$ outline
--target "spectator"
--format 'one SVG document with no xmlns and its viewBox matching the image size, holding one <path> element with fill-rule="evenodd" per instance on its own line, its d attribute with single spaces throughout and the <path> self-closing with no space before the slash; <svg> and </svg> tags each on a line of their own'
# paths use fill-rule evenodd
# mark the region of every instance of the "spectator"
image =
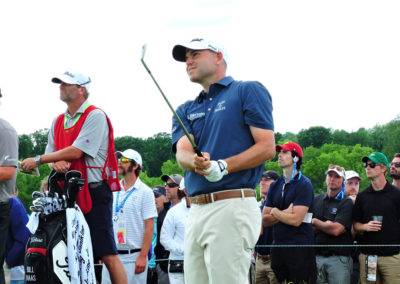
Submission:
<svg viewBox="0 0 400 284">
<path fill-rule="evenodd" d="M 138 152 L 132 149 L 128 149 L 122 152 L 117 151 L 118 165 L 119 175 L 122 175 L 121 186 L 123 190 L 113 193 L 114 231 L 118 253 L 124 265 L 129 284 L 140 283 L 146 283 L 147 279 L 147 259 L 151 244 L 154 231 L 154 219 L 157 215 L 154 197 L 152 190 L 140 180 L 140 175 L 142 168 L 142 157 Z M 107 269 L 103 269 L 103 283 L 110 283 L 109 275 Z"/>
<path fill-rule="evenodd" d="M 345 172 L 346 180 L 345 189 L 345 193 L 353 202 L 354 203 L 356 199 L 357 193 L 358 195 L 360 183 L 362 180 L 358 173 L 352 170 Z"/>
<path fill-rule="evenodd" d="M 170 251 L 169 258 L 168 273 L 170 284 L 184 284 L 183 266 L 184 250 L 184 243 L 185 229 L 190 207 L 190 200 L 186 194 L 186 189 L 184 183 L 184 179 L 182 179 L 179 186 L 179 191 L 184 193 L 185 197 L 182 201 L 167 212 L 162 228 L 160 241 L 167 250 Z"/>
<path fill-rule="evenodd" d="M 267 245 L 271 245 L 273 241 L 272 227 L 267 227 L 263 226 L 261 234 L 257 242 L 255 249 L 256 258 L 255 269 L 255 284 L 277 284 L 278 282 L 274 273 L 271 267 L 270 247 L 261 247 Z M 271 184 L 279 178 L 279 174 L 272 170 L 270 170 L 263 173 L 260 183 L 260 194 L 262 203 L 260 207 L 261 213 L 263 210 L 266 197 Z"/>
<path fill-rule="evenodd" d="M 173 206 L 174 206 L 179 203 L 184 196 L 184 192 L 179 190 L 179 185 L 182 179 L 182 176 L 178 174 L 173 174 L 171 175 L 164 175 L 160 178 L 166 183 L 165 186 L 166 192 L 166 196 Z"/>
<path fill-rule="evenodd" d="M 400 153 L 396 153 L 393 158 L 392 162 L 390 164 L 390 176 L 392 177 L 393 181 L 393 183 L 392 184 L 398 188 L 400 188 Z"/>
<path fill-rule="evenodd" d="M 18 165 L 18 145 L 19 145 L 17 132 L 15 130 L 6 120 L 0 118 L 0 194 L 0 284 L 5 284 L 5 279 L 4 270 L 3 268 L 6 250 L 6 242 L 10 220 L 10 200 L 13 196 L 15 189 L 17 165 Z M 0 92 L 0 98 L 2 97 L 1 90 Z"/>
<path fill-rule="evenodd" d="M 26 225 L 28 222 L 28 216 L 26 211 L 22 203 L 18 198 L 18 189 L 19 188 L 15 187 L 15 196 L 10 199 L 10 206 L 12 218 L 11 217 L 6 247 L 6 263 L 7 267 L 11 269 L 10 278 L 10 284 L 23 284 L 25 279 L 24 266 L 25 247 L 29 237 L 30 233 Z"/>
<path fill-rule="evenodd" d="M 354 203 L 357 195 L 359 191 L 359 187 L 362 180 L 358 173 L 352 170 L 350 170 L 345 172 L 346 179 L 347 181 L 345 187 L 345 193 L 348 197 L 352 199 L 354 205 Z M 360 252 L 358 247 L 354 247 L 352 253 L 353 267 L 353 271 L 352 271 L 350 284 L 357 284 L 359 283 L 360 275 L 360 269 L 359 256 Z M 355 234 L 354 230 L 352 225 L 352 227 L 351 232 L 354 239 L 355 235 Z M 353 244 L 357 244 L 357 240 L 354 240 Z"/>
<path fill-rule="evenodd" d="M 326 245 L 326 247 L 316 247 L 316 261 L 318 273 L 317 283 L 321 284 L 330 283 L 350 283 L 352 268 L 352 257 L 351 259 L 352 248 L 348 246 L 353 244 L 351 233 L 353 201 L 344 194 L 344 185 L 346 180 L 344 167 L 336 165 L 330 165 L 326 173 L 326 177 L 327 193 L 316 196 L 313 203 L 314 215 L 312 222 L 315 235 L 315 241 L 316 245 Z M 347 245 L 347 247 L 337 247 L 339 245 Z"/>
<path fill-rule="evenodd" d="M 366 170 L 366 175 L 371 183 L 369 187 L 364 190 L 358 195 L 354 205 L 353 214 L 353 223 L 354 229 L 358 235 L 358 241 L 360 245 L 390 245 L 399 244 L 400 236 L 400 225 L 398 220 L 400 219 L 400 189 L 392 185 L 386 180 L 385 175 L 388 169 L 388 161 L 385 155 L 379 152 L 372 152 L 369 156 L 363 157 L 362 161 Z M 400 269 L 399 246 L 361 246 L 359 259 L 360 265 L 360 279 L 362 283 L 367 283 L 367 274 L 366 267 L 374 265 L 372 261 L 374 257 L 369 257 L 369 263 L 365 265 L 367 256 L 376 255 L 378 261 L 374 261 L 376 268 L 376 283 L 400 283 Z"/>
<path fill-rule="evenodd" d="M 169 284 L 168 271 L 168 265 L 169 251 L 165 250 L 164 246 L 160 242 L 160 233 L 157 236 L 157 242 L 155 247 L 154 252 L 156 256 L 156 267 L 158 282 L 158 284 Z M 153 190 L 155 197 L 156 206 L 158 214 L 157 221 L 157 232 L 160 232 L 166 215 L 168 210 L 171 208 L 171 204 L 168 200 L 166 196 L 166 192 L 165 187 L 160 186 L 156 186 Z"/>
<path fill-rule="evenodd" d="M 302 245 L 314 245 L 314 237 L 311 224 L 314 194 L 313 187 L 309 179 L 302 174 L 300 169 L 302 164 L 303 152 L 301 148 L 297 143 L 289 142 L 285 144 L 276 146 L 276 152 L 278 152 L 278 164 L 283 170 L 283 175 L 274 183 L 270 187 L 263 212 L 263 226 L 273 226 L 273 244 L 280 245 L 289 245 L 294 246 L 289 248 L 283 247 L 273 247 L 271 250 L 271 266 L 279 282 L 288 282 L 301 283 L 305 282 L 309 284 L 315 283 L 316 279 L 316 267 L 315 256 L 313 247 L 302 247 Z"/>
</svg>

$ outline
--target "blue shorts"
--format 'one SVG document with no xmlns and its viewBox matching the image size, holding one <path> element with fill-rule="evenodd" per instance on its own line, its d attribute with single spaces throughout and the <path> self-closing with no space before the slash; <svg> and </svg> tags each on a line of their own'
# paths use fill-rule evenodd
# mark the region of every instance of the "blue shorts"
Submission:
<svg viewBox="0 0 400 284">
<path fill-rule="evenodd" d="M 90 212 L 84 216 L 88 224 L 90 231 L 94 257 L 96 259 L 100 258 L 104 256 L 117 254 L 117 250 L 114 235 L 112 216 L 113 195 L 109 187 L 106 183 L 104 183 L 95 188 L 89 188 L 92 201 L 92 208 Z"/>
</svg>

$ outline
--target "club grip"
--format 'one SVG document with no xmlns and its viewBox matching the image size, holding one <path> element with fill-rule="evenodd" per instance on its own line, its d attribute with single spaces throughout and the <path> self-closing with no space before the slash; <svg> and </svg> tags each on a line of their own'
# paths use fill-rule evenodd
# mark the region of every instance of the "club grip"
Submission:
<svg viewBox="0 0 400 284">
<path fill-rule="evenodd" d="M 203 157 L 202 153 L 201 152 L 198 148 L 194 148 L 194 150 L 198 157 Z"/>
</svg>

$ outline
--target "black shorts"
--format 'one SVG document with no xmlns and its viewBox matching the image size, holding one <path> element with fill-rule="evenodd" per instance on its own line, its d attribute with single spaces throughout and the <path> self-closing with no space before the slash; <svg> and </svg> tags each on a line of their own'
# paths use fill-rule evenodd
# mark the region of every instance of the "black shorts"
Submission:
<svg viewBox="0 0 400 284">
<path fill-rule="evenodd" d="M 307 283 L 311 284 L 316 282 L 317 274 L 316 262 L 314 248 L 312 247 L 272 247 L 271 250 L 271 266 L 279 282 L 288 281 L 286 282 L 301 283 Z"/>
<path fill-rule="evenodd" d="M 92 208 L 90 212 L 84 216 L 89 226 L 93 250 L 94 258 L 97 259 L 107 255 L 112 255 L 117 254 L 117 250 L 114 235 L 112 216 L 113 195 L 108 185 L 105 183 L 93 189 L 89 189 L 92 201 Z"/>
</svg>

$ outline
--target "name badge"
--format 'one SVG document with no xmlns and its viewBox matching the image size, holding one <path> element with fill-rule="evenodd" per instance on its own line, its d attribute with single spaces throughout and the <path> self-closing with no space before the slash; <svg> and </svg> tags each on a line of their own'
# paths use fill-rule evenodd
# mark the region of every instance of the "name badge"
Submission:
<svg viewBox="0 0 400 284">
<path fill-rule="evenodd" d="M 116 234 L 117 244 L 126 244 L 126 223 L 122 220 L 116 223 Z"/>
</svg>

